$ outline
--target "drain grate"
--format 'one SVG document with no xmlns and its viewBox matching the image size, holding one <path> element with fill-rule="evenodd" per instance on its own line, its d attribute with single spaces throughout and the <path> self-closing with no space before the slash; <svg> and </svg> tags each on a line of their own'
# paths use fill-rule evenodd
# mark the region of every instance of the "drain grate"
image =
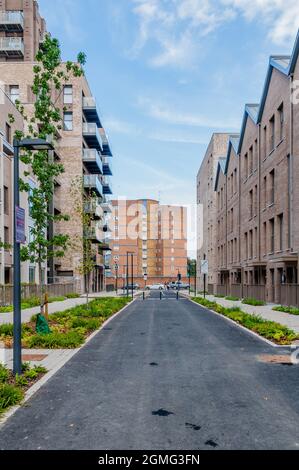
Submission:
<svg viewBox="0 0 299 470">
<path fill-rule="evenodd" d="M 258 360 L 262 362 L 269 363 L 278 364 L 282 364 L 293 365 L 293 363 L 291 359 L 291 356 L 287 355 L 260 355 L 259 357 L 258 355 Z"/>
</svg>

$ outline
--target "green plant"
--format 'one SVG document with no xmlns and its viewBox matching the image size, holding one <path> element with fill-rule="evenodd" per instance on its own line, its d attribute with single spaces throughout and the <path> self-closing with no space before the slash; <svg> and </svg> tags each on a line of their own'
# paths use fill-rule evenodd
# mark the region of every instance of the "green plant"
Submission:
<svg viewBox="0 0 299 470">
<path fill-rule="evenodd" d="M 13 311 L 13 306 L 9 305 L 10 306 L 0 307 L 0 313 L 8 313 Z"/>
<path fill-rule="evenodd" d="M 66 297 L 62 296 L 55 296 L 57 297 L 53 296 L 55 297 L 50 297 L 48 300 L 49 303 L 60 302 L 65 301 L 66 299 Z"/>
<path fill-rule="evenodd" d="M 264 306 L 266 302 L 262 301 L 252 298 L 246 298 L 244 299 L 243 299 L 242 303 L 247 305 L 256 306 Z"/>
<path fill-rule="evenodd" d="M 6 367 L 1 364 L 0 365 L 0 383 L 4 383 L 8 381 L 9 377 L 9 371 Z"/>
<path fill-rule="evenodd" d="M 24 372 L 30 369 L 30 363 L 26 362 L 27 363 L 23 363 L 22 366 L 22 371 Z"/>
<path fill-rule="evenodd" d="M 279 344 L 284 345 L 290 344 L 296 339 L 298 339 L 298 335 L 292 330 L 276 322 L 266 320 L 258 316 L 249 314 L 244 312 L 239 307 L 225 308 L 219 305 L 215 302 L 211 302 L 200 297 L 192 299 L 197 303 L 221 314 L 227 317 L 262 336 Z"/>
<path fill-rule="evenodd" d="M 239 301 L 240 299 L 238 297 L 234 296 L 226 296 L 225 299 L 231 301 Z"/>
<path fill-rule="evenodd" d="M 39 374 L 44 374 L 48 372 L 46 368 L 44 366 L 36 365 L 32 368 Z"/>
<path fill-rule="evenodd" d="M 42 335 L 36 334 L 27 339 L 26 344 L 28 348 L 35 348 L 56 349 L 54 348 L 69 349 L 76 348 L 83 344 L 84 340 L 84 335 L 76 331 L 70 331 L 66 333 L 53 332 L 47 335 Z"/>
<path fill-rule="evenodd" d="M 21 401 L 22 401 L 24 395 L 21 389 L 12 385 L 8 384 L 1 384 L 0 387 L 0 413 L 4 411 L 9 407 L 17 404 Z"/>
<path fill-rule="evenodd" d="M 299 308 L 294 307 L 278 306 L 276 307 L 274 307 L 273 310 L 276 311 L 288 313 L 294 315 L 299 315 Z"/>
<path fill-rule="evenodd" d="M 28 382 L 29 383 L 25 375 L 20 375 L 22 376 L 16 375 L 15 380 L 15 382 L 16 386 L 20 387 L 24 387 L 28 386 Z"/>
<path fill-rule="evenodd" d="M 23 377 L 25 377 L 27 379 L 31 380 L 35 380 L 38 376 L 39 375 L 37 371 L 34 369 L 30 369 L 26 371 L 25 371 L 23 375 Z"/>
<path fill-rule="evenodd" d="M 219 298 L 225 298 L 225 296 L 220 294 L 215 294 L 214 297 Z"/>
<path fill-rule="evenodd" d="M 80 294 L 74 293 L 70 293 L 66 295 L 66 298 L 71 299 L 79 298 L 81 297 Z"/>
<path fill-rule="evenodd" d="M 0 336 L 6 337 L 11 336 L 13 336 L 13 324 L 3 324 L 1 325 L 0 326 Z"/>
</svg>

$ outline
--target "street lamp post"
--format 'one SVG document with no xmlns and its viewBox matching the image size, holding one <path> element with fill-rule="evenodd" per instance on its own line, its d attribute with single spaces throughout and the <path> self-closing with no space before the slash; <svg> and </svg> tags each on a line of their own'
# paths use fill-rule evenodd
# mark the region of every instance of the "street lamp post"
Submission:
<svg viewBox="0 0 299 470">
<path fill-rule="evenodd" d="M 13 143 L 14 151 L 14 176 L 13 180 L 14 186 L 14 208 L 13 212 L 14 216 L 14 241 L 13 245 L 14 251 L 13 263 L 14 267 L 13 280 L 13 303 L 14 307 L 13 316 L 13 373 L 21 376 L 22 372 L 21 341 L 21 331 L 22 327 L 21 314 L 21 273 L 20 250 L 20 245 L 22 241 L 20 237 L 18 219 L 20 212 L 19 169 L 19 153 L 21 148 L 33 151 L 36 150 L 53 150 L 53 145 L 45 139 L 24 139 L 22 140 L 14 139 Z"/>
<path fill-rule="evenodd" d="M 115 268 L 116 280 L 116 295 L 118 295 L 118 271 L 119 267 L 118 264 L 115 264 Z"/>
</svg>

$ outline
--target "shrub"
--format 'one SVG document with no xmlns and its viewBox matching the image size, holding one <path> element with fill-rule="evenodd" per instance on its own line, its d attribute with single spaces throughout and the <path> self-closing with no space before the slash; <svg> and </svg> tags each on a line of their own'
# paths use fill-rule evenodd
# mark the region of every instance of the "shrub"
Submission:
<svg viewBox="0 0 299 470">
<path fill-rule="evenodd" d="M 237 297 L 233 296 L 229 296 L 225 297 L 226 300 L 233 301 L 237 301 L 241 300 Z"/>
<path fill-rule="evenodd" d="M 13 336 L 13 324 L 3 324 L 1 325 L 0 326 L 0 336 L 8 337 L 9 336 Z"/>
<path fill-rule="evenodd" d="M 18 404 L 23 398 L 23 393 L 21 389 L 12 385 L 7 384 L 3 384 L 1 385 L 0 386 L 0 413 L 2 412 L 9 407 Z"/>
<path fill-rule="evenodd" d="M 242 303 L 247 305 L 258 306 L 264 306 L 265 304 L 265 302 L 264 301 L 260 301 L 256 299 L 252 298 L 247 298 L 243 299 Z"/>
<path fill-rule="evenodd" d="M 9 305 L 10 306 L 0 307 L 0 313 L 8 313 L 13 311 L 13 306 Z"/>
<path fill-rule="evenodd" d="M 71 299 L 79 298 L 81 297 L 80 294 L 74 293 L 70 293 L 66 295 L 66 298 Z"/>
<path fill-rule="evenodd" d="M 219 298 L 225 298 L 225 296 L 220 294 L 215 294 L 214 297 Z"/>
<path fill-rule="evenodd" d="M 28 386 L 28 382 L 29 383 L 25 375 L 20 375 L 22 376 L 16 375 L 15 380 L 15 382 L 16 386 L 20 387 L 24 387 Z"/>
<path fill-rule="evenodd" d="M 25 377 L 27 379 L 31 380 L 35 380 L 38 376 L 39 375 L 37 371 L 33 368 L 34 369 L 30 369 L 26 371 L 25 370 L 23 377 Z"/>
<path fill-rule="evenodd" d="M 6 367 L 1 364 L 0 365 L 0 382 L 1 384 L 7 382 L 9 378 L 9 371 Z"/>
<path fill-rule="evenodd" d="M 193 298 L 194 301 L 210 309 L 220 313 L 249 329 L 268 339 L 283 345 L 289 344 L 293 341 L 298 338 L 298 335 L 293 331 L 283 325 L 273 321 L 265 320 L 259 316 L 249 314 L 244 312 L 238 307 L 229 308 L 224 308 L 215 303 L 202 298 Z"/>
<path fill-rule="evenodd" d="M 49 297 L 48 302 L 51 303 L 57 302 L 61 302 L 66 300 L 66 297 L 62 296 L 52 296 L 54 297 Z"/>
<path fill-rule="evenodd" d="M 274 307 L 273 310 L 276 311 L 288 313 L 294 315 L 299 315 L 299 308 L 293 307 L 277 306 L 279 307 Z"/>
<path fill-rule="evenodd" d="M 61 333 L 53 332 L 47 335 L 42 335 L 38 334 L 34 335 L 27 339 L 25 345 L 29 348 L 55 349 L 56 348 L 66 349 L 70 349 L 78 347 L 84 342 L 84 335 L 76 331 L 70 331 L 65 333 Z"/>
</svg>

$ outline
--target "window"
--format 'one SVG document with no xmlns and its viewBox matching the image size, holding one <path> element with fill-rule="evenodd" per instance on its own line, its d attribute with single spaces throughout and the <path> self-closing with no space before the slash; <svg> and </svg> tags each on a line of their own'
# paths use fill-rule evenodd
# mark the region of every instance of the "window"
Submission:
<svg viewBox="0 0 299 470">
<path fill-rule="evenodd" d="M 264 251 L 264 255 L 268 254 L 267 253 L 267 226 L 265 221 L 263 224 L 263 235 Z"/>
<path fill-rule="evenodd" d="M 255 252 L 254 254 L 257 259 L 258 256 L 259 241 L 258 239 L 258 230 L 256 226 L 255 229 Z"/>
<path fill-rule="evenodd" d="M 244 178 L 245 180 L 248 176 L 248 156 L 247 152 L 244 156 Z"/>
<path fill-rule="evenodd" d="M 65 85 L 64 88 L 64 104 L 72 104 L 73 102 L 73 89 L 72 85 Z"/>
<path fill-rule="evenodd" d="M 258 202 L 258 187 L 256 184 L 255 187 L 254 198 L 253 211 L 253 215 L 256 216 L 257 216 Z"/>
<path fill-rule="evenodd" d="M 9 244 L 10 242 L 9 233 L 9 229 L 8 227 L 4 227 L 4 242 L 5 244 Z"/>
<path fill-rule="evenodd" d="M 253 257 L 253 232 L 254 231 L 250 230 L 249 235 L 249 258 L 252 259 Z"/>
<path fill-rule="evenodd" d="M 237 191 L 237 169 L 235 169 L 234 172 L 234 193 L 238 192 Z"/>
<path fill-rule="evenodd" d="M 275 117 L 274 114 L 270 120 L 270 134 L 269 138 L 270 152 L 274 149 L 275 145 Z"/>
<path fill-rule="evenodd" d="M 254 152 L 253 161 L 254 159 L 253 166 L 254 170 L 256 170 L 258 166 L 258 141 L 256 138 L 254 146 Z"/>
<path fill-rule="evenodd" d="M 245 260 L 249 259 L 248 258 L 248 235 L 246 231 L 245 236 Z"/>
<path fill-rule="evenodd" d="M 281 214 L 278 216 L 279 230 L 279 250 L 282 251 L 283 249 L 283 218 L 283 214 Z"/>
<path fill-rule="evenodd" d="M 4 192 L 3 190 L 4 198 L 4 213 L 5 215 L 9 215 L 9 192 L 8 187 L 4 186 Z"/>
<path fill-rule="evenodd" d="M 283 102 L 278 109 L 279 117 L 279 139 L 281 140 L 283 139 L 284 129 L 284 109 Z"/>
<path fill-rule="evenodd" d="M 251 219 L 253 216 L 253 190 L 250 190 L 249 195 L 249 218 Z"/>
<path fill-rule="evenodd" d="M 274 204 L 275 200 L 275 170 L 273 169 L 270 173 L 270 180 L 269 197 L 269 205 Z"/>
<path fill-rule="evenodd" d="M 73 113 L 71 112 L 64 112 L 64 130 L 67 131 L 72 131 L 73 129 Z"/>
<path fill-rule="evenodd" d="M 267 156 L 267 126 L 265 126 L 263 132 L 263 158 L 265 159 Z"/>
<path fill-rule="evenodd" d="M 11 127 L 7 122 L 6 124 L 6 141 L 9 143 L 11 143 Z"/>
<path fill-rule="evenodd" d="M 13 103 L 17 103 L 15 102 L 18 101 L 20 97 L 20 93 L 19 86 L 15 85 L 11 85 L 9 89 L 10 98 Z"/>
<path fill-rule="evenodd" d="M 263 208 L 265 209 L 267 205 L 267 178 L 268 177 L 264 176 L 263 181 Z"/>
<path fill-rule="evenodd" d="M 251 146 L 249 150 L 248 163 L 248 167 L 249 175 L 252 174 L 253 170 L 253 147 Z"/>
<path fill-rule="evenodd" d="M 275 226 L 274 217 L 272 220 L 271 218 L 269 222 L 270 226 L 270 252 L 273 253 L 274 253 L 275 247 Z"/>
<path fill-rule="evenodd" d="M 29 282 L 30 284 L 34 284 L 35 282 L 35 267 L 30 266 L 29 269 Z"/>
</svg>

